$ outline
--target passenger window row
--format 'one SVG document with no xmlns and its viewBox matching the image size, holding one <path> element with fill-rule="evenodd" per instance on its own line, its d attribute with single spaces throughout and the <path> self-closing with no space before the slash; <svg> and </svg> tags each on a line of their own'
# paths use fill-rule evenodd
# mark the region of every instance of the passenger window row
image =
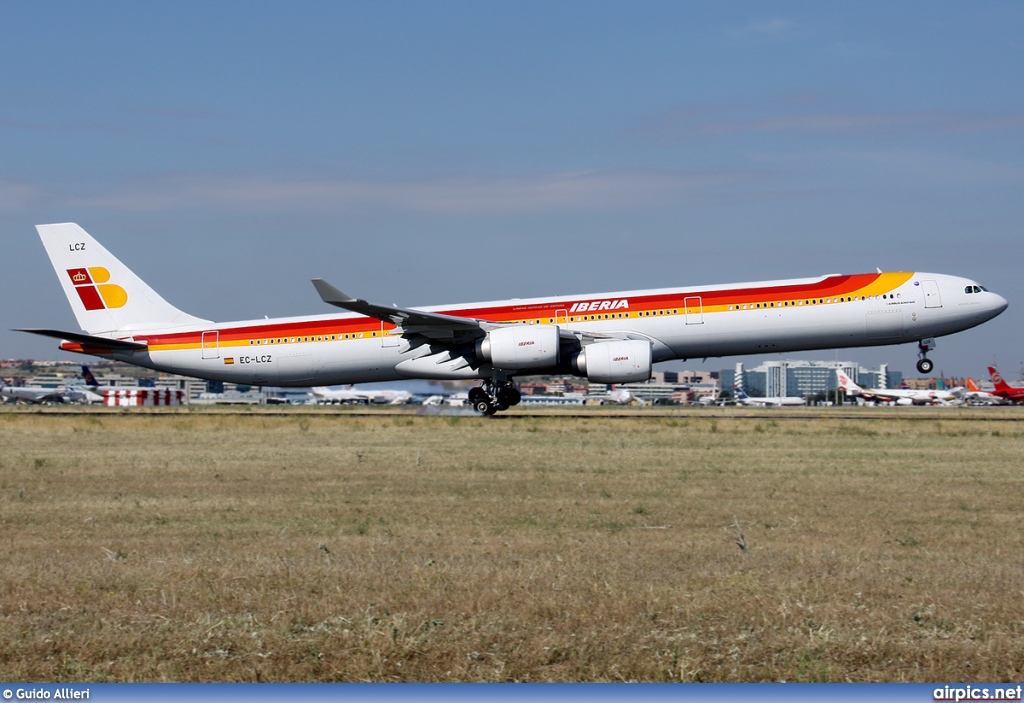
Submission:
<svg viewBox="0 0 1024 703">
<path fill-rule="evenodd" d="M 863 301 L 880 299 L 895 299 L 901 297 L 901 293 L 876 295 L 874 296 L 847 296 L 789 301 L 757 303 L 729 305 L 728 310 L 764 309 L 765 308 L 788 307 L 811 305 L 819 305 L 840 303 L 858 301 Z"/>
</svg>

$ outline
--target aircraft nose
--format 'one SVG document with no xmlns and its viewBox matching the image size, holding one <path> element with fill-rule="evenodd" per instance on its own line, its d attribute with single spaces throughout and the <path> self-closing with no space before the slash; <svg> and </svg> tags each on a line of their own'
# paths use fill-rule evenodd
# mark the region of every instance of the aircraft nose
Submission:
<svg viewBox="0 0 1024 703">
<path fill-rule="evenodd" d="M 991 308 L 993 315 L 993 317 L 1002 313 L 1008 306 L 1008 301 L 1000 295 L 992 293 L 992 299 Z"/>
</svg>

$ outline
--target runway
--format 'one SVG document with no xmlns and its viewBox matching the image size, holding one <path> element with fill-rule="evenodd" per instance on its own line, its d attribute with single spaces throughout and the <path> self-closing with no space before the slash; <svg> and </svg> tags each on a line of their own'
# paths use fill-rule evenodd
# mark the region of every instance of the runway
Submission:
<svg viewBox="0 0 1024 703">
<path fill-rule="evenodd" d="M 609 408 L 605 406 L 561 406 L 546 408 L 511 409 L 501 414 L 485 417 L 469 408 L 445 407 L 441 408 L 412 405 L 371 407 L 355 405 L 287 406 L 225 405 L 221 406 L 199 406 L 112 408 L 89 406 L 0 406 L 0 413 L 6 412 L 73 417 L 89 414 L 100 416 L 133 417 L 144 418 L 167 415 L 182 415 L 194 417 L 297 417 L 301 416 L 346 418 L 413 417 L 456 417 L 486 421 L 509 421 L 564 418 L 587 420 L 635 420 L 672 418 L 690 420 L 762 420 L 792 421 L 837 420 L 871 422 L 883 420 L 920 421 L 951 420 L 971 422 L 1024 422 L 1024 411 L 1018 406 L 905 407 L 779 408 L 708 408 L 688 407 L 656 408 Z"/>
</svg>

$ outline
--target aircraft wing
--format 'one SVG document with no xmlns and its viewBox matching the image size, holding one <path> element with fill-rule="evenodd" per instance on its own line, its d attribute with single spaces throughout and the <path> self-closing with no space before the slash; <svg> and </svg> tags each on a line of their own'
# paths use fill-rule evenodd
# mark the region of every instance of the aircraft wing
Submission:
<svg viewBox="0 0 1024 703">
<path fill-rule="evenodd" d="M 429 338 L 453 337 L 457 335 L 479 337 L 492 330 L 507 326 L 512 323 L 475 319 L 394 306 L 390 307 L 371 303 L 365 300 L 353 298 L 322 279 L 316 278 L 312 282 L 322 300 L 329 304 L 396 325 L 401 335 L 420 334 Z M 560 337 L 567 339 L 579 339 L 585 341 L 597 341 L 613 339 L 629 339 L 635 336 L 625 333 L 598 333 L 583 330 L 560 328 Z"/>
<path fill-rule="evenodd" d="M 403 334 L 418 333 L 428 336 L 450 336 L 455 333 L 482 333 L 503 325 L 500 323 L 403 308 L 382 306 L 349 296 L 322 279 L 311 279 L 315 288 L 324 302 L 396 325 Z"/>
</svg>

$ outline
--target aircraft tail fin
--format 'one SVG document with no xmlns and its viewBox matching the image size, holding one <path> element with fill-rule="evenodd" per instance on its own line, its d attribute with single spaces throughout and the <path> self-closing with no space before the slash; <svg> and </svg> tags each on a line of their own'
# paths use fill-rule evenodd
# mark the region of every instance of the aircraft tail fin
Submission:
<svg viewBox="0 0 1024 703">
<path fill-rule="evenodd" d="M 86 385 L 92 387 L 98 387 L 99 383 L 91 371 L 86 365 L 82 365 L 82 374 Z"/>
<path fill-rule="evenodd" d="M 82 329 L 91 335 L 132 332 L 204 323 L 208 321 L 187 314 L 168 303 L 126 266 L 111 254 L 76 223 L 37 225 L 37 230 L 70 304 Z"/>
<path fill-rule="evenodd" d="M 980 392 L 981 390 L 975 381 L 970 377 L 966 378 L 967 389 L 971 392 Z"/>
<path fill-rule="evenodd" d="M 737 400 L 744 400 L 750 398 L 742 387 L 737 385 L 738 386 L 734 386 L 734 398 Z"/>
<path fill-rule="evenodd" d="M 838 378 L 841 390 L 842 390 L 849 395 L 856 395 L 862 393 L 862 388 L 858 385 L 844 372 L 840 369 L 836 369 L 836 373 Z"/>
<path fill-rule="evenodd" d="M 1003 391 L 1011 388 L 1001 376 L 995 367 L 987 367 L 992 381 L 997 391 Z"/>
</svg>

